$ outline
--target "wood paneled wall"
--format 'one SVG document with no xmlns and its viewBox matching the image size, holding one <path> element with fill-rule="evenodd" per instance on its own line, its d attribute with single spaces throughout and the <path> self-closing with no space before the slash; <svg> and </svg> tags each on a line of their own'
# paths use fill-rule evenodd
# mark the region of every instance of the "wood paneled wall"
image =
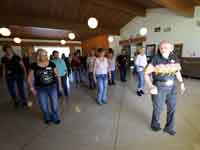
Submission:
<svg viewBox="0 0 200 150">
<path fill-rule="evenodd" d="M 94 37 L 88 40 L 83 41 L 82 44 L 83 51 L 83 55 L 85 55 L 89 54 L 89 52 L 93 49 L 97 50 L 99 48 L 104 48 L 106 50 L 109 48 L 108 35 L 100 35 L 95 37 Z"/>
</svg>

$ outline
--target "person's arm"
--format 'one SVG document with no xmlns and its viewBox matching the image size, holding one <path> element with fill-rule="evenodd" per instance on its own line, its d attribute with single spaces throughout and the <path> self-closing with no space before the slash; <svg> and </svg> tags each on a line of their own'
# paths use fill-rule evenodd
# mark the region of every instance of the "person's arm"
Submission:
<svg viewBox="0 0 200 150">
<path fill-rule="evenodd" d="M 181 92 L 182 95 L 185 91 L 186 90 L 185 87 L 182 76 L 180 71 L 179 71 L 176 73 L 176 77 L 180 84 Z"/>
<path fill-rule="evenodd" d="M 151 81 L 150 75 L 153 71 L 154 72 L 155 69 L 153 65 L 151 64 L 149 64 L 145 70 L 145 79 L 147 84 L 149 88 L 152 88 L 153 86 L 152 79 Z"/>
<path fill-rule="evenodd" d="M 4 78 L 6 75 L 6 71 L 5 64 L 2 64 L 2 74 Z"/>
<path fill-rule="evenodd" d="M 151 64 L 149 64 L 145 70 L 145 80 L 147 84 L 150 89 L 150 93 L 156 95 L 158 92 L 157 88 L 155 85 L 154 86 L 150 77 L 150 74 L 154 72 L 155 71 L 155 67 Z"/>
<path fill-rule="evenodd" d="M 24 75 L 26 79 L 27 77 L 27 71 L 25 66 L 22 60 L 19 61 L 21 62 L 19 62 L 24 72 Z"/>
<path fill-rule="evenodd" d="M 34 71 L 32 69 L 29 71 L 28 78 L 28 83 L 31 93 L 35 96 L 36 95 L 36 91 L 34 86 L 33 85 L 33 81 Z"/>
<path fill-rule="evenodd" d="M 93 71 L 93 78 L 96 84 L 97 79 L 96 81 L 96 59 L 95 61 Z"/>
<path fill-rule="evenodd" d="M 56 67 L 54 68 L 53 69 L 54 73 L 57 79 L 59 86 L 59 90 L 63 90 L 62 89 L 61 79 L 57 71 Z"/>
<path fill-rule="evenodd" d="M 107 73 L 108 71 L 109 80 L 111 80 L 111 70 L 112 64 L 112 60 L 108 60 L 107 62 L 108 64 Z"/>
<path fill-rule="evenodd" d="M 68 75 L 68 70 L 66 64 L 64 60 L 60 60 L 62 61 L 63 68 L 65 71 L 65 75 Z"/>
</svg>

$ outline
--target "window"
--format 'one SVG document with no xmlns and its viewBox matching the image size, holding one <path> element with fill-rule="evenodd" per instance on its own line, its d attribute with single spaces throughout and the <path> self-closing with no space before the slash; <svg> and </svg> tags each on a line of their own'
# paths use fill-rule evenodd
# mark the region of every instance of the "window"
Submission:
<svg viewBox="0 0 200 150">
<path fill-rule="evenodd" d="M 68 57 L 70 52 L 70 48 L 68 47 L 56 47 L 42 46 L 36 46 L 35 45 L 34 50 L 37 51 L 37 49 L 41 48 L 46 50 L 48 52 L 48 56 L 50 56 L 54 50 L 58 51 L 60 56 L 60 58 L 63 53 L 64 53 L 66 57 Z"/>
</svg>

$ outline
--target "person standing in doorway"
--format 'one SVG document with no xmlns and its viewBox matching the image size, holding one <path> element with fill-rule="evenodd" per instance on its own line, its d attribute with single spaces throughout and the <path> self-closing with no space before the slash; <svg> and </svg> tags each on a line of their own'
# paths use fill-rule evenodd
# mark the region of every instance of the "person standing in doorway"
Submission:
<svg viewBox="0 0 200 150">
<path fill-rule="evenodd" d="M 153 112 L 151 124 L 151 127 L 153 131 L 159 131 L 161 130 L 160 123 L 160 115 L 162 111 L 164 103 L 165 104 L 166 102 L 167 108 L 167 121 L 165 127 L 163 131 L 171 135 L 176 135 L 175 124 L 176 100 L 176 88 L 175 79 L 177 78 L 180 84 L 181 93 L 185 92 L 185 88 L 183 80 L 180 72 L 181 68 L 181 67 L 176 57 L 173 53 L 174 47 L 171 43 L 166 41 L 162 41 L 160 44 L 160 49 L 159 47 L 160 52 L 158 55 L 154 56 L 145 71 L 145 78 L 147 83 L 150 88 L 150 92 L 152 95 L 153 108 Z M 152 74 L 153 82 L 151 81 L 150 74 Z"/>
<path fill-rule="evenodd" d="M 5 54 L 1 60 L 1 62 L 3 65 L 3 75 L 6 79 L 8 89 L 9 93 L 13 100 L 14 104 L 15 108 L 16 107 L 20 104 L 23 106 L 27 106 L 27 99 L 25 89 L 25 79 L 27 75 L 25 66 L 22 60 L 19 56 L 15 54 L 11 46 L 9 45 L 4 45 L 3 48 L 3 50 Z M 17 93 L 18 90 L 18 95 Z"/>
<path fill-rule="evenodd" d="M 60 119 L 58 109 L 58 98 L 57 87 L 56 83 L 58 80 L 60 92 L 62 89 L 61 82 L 59 74 L 57 72 L 55 64 L 48 59 L 47 51 L 43 49 L 38 49 L 36 63 L 32 63 L 30 71 L 28 77 L 28 81 L 30 89 L 30 90 L 34 96 L 37 96 L 41 110 L 43 114 L 44 123 L 48 125 L 51 121 L 52 122 L 56 124 L 60 124 Z M 33 82 L 33 77 L 34 79 L 34 85 Z M 50 108 L 49 106 L 50 103 Z"/>
<path fill-rule="evenodd" d="M 90 89 L 94 89 L 95 87 L 95 82 L 93 76 L 93 72 L 94 64 L 96 59 L 95 52 L 96 51 L 92 50 L 90 55 L 87 59 L 87 68 L 88 72 L 89 86 Z"/>
<path fill-rule="evenodd" d="M 128 56 L 126 55 L 126 51 L 124 48 L 122 51 L 122 54 L 118 56 L 117 60 L 119 69 L 120 71 L 120 79 L 122 82 L 126 82 L 127 81 L 126 78 L 127 67 L 126 69 L 128 62 Z"/>
<path fill-rule="evenodd" d="M 138 85 L 137 94 L 138 96 L 142 96 L 144 93 L 145 80 L 144 77 L 144 70 L 147 64 L 147 59 L 146 57 L 144 48 L 140 48 L 138 51 L 139 53 L 136 57 L 135 62 L 135 66 L 138 79 Z"/>
<path fill-rule="evenodd" d="M 64 94 L 67 98 L 68 94 L 68 90 L 67 81 L 67 68 L 64 60 L 59 58 L 59 52 L 57 51 L 53 51 L 52 56 L 53 54 L 53 58 L 52 61 L 56 66 L 56 68 L 61 79 L 62 86 L 64 93 Z M 59 89 L 59 84 L 57 81 L 57 90 L 59 98 L 61 95 L 62 97 L 62 93 L 60 93 L 61 91 Z"/>
<path fill-rule="evenodd" d="M 97 102 L 99 105 L 106 104 L 107 104 L 107 98 L 108 82 L 108 72 L 110 72 L 108 60 L 109 59 L 105 58 L 105 52 L 103 48 L 99 48 L 98 51 L 98 59 L 97 57 L 94 65 L 94 69 L 93 73 L 94 79 L 97 84 Z M 109 74 L 109 78 L 111 78 L 111 74 Z"/>
</svg>

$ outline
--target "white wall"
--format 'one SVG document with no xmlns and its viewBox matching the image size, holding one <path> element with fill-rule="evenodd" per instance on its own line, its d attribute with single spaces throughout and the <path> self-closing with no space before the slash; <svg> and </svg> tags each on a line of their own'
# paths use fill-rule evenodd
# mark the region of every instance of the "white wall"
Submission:
<svg viewBox="0 0 200 150">
<path fill-rule="evenodd" d="M 196 7 L 195 16 L 194 18 L 189 18 L 181 16 L 180 16 L 169 10 L 164 8 L 147 10 L 147 14 L 146 17 L 137 17 L 135 18 L 129 23 L 124 27 L 122 28 L 120 33 L 121 39 L 129 39 L 131 35 L 132 36 L 134 37 L 138 34 L 141 27 L 147 27 L 148 31 L 146 44 L 158 44 L 162 40 L 166 40 L 170 41 L 175 44 L 176 43 L 182 43 L 184 44 L 183 49 L 183 54 L 182 52 L 183 57 L 200 57 L 200 26 L 197 25 L 197 20 L 200 20 L 200 7 Z M 161 27 L 161 32 L 154 32 L 154 27 Z M 171 27 L 171 32 L 164 32 L 163 29 L 167 27 Z"/>
<path fill-rule="evenodd" d="M 120 39 L 121 41 L 121 37 L 119 36 L 111 36 L 115 39 L 114 40 L 113 42 L 109 42 L 109 48 L 112 48 L 114 50 L 115 56 L 116 56 L 121 53 L 121 50 L 122 48 L 119 44 Z"/>
</svg>

